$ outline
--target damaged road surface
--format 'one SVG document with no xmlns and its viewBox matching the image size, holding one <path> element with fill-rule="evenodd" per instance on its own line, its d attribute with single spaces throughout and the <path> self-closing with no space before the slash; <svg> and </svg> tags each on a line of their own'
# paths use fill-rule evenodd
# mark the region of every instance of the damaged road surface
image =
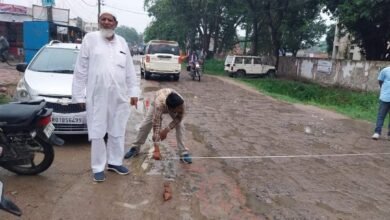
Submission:
<svg viewBox="0 0 390 220">
<path fill-rule="evenodd" d="M 126 142 L 128 147 L 135 136 L 138 125 L 156 90 L 166 87 L 173 88 L 183 95 L 187 104 L 187 114 L 185 118 L 186 144 L 194 157 L 191 165 L 179 163 L 174 131 L 170 132 L 161 149 L 162 160 L 156 161 L 152 159 L 151 143 L 144 145 L 139 156 L 124 162 L 131 170 L 131 175 L 121 176 L 108 172 L 105 182 L 97 184 L 92 181 L 90 166 L 90 146 L 85 136 L 65 136 L 66 146 L 55 148 L 56 157 L 53 166 L 40 176 L 17 176 L 4 170 L 0 174 L 5 184 L 5 192 L 23 211 L 22 219 L 388 219 L 390 215 L 390 142 L 383 140 L 374 141 L 370 139 L 373 124 L 348 118 L 332 112 L 314 107 L 287 103 L 272 99 L 234 81 L 206 76 L 200 82 L 194 81 L 184 73 L 179 82 L 167 80 L 143 81 L 144 98 L 138 109 L 134 111 L 129 122 Z M 164 201 L 165 185 L 170 185 L 171 199 Z M 0 212 L 0 219 L 14 219 L 8 213 Z M 165 117 L 162 123 L 167 124 L 171 118 Z"/>
</svg>

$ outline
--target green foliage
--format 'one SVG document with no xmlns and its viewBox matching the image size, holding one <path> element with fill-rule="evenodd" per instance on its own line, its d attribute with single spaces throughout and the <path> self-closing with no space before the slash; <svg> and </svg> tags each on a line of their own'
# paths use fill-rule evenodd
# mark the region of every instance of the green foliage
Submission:
<svg viewBox="0 0 390 220">
<path fill-rule="evenodd" d="M 214 42 L 213 53 L 209 52 L 208 54 L 211 55 L 215 52 L 219 52 L 229 50 L 238 42 L 236 31 L 237 26 L 241 24 L 243 15 L 242 7 L 242 3 L 234 0 L 204 0 L 200 1 L 196 0 L 145 0 L 145 6 L 151 16 L 155 18 L 151 25 L 145 30 L 145 41 L 153 39 L 169 39 L 178 41 L 183 49 L 203 49 L 207 52 L 210 47 L 211 38 Z"/>
<path fill-rule="evenodd" d="M 375 121 L 377 113 L 378 103 L 378 92 L 365 92 L 353 91 L 338 87 L 327 87 L 312 83 L 308 83 L 281 79 L 257 78 L 238 78 L 237 80 L 241 81 L 268 95 L 278 99 L 284 100 L 289 102 L 309 104 L 336 111 L 354 118 Z M 226 76 L 223 69 L 224 61 L 222 60 L 211 59 L 206 62 L 205 69 L 205 73 L 213 75 Z"/>
<path fill-rule="evenodd" d="M 10 101 L 9 97 L 3 94 L 0 94 L 0 104 L 7 103 Z"/>
<path fill-rule="evenodd" d="M 320 2 L 324 0 L 312 0 L 308 1 L 296 0 L 204 0 L 145 0 L 145 7 L 150 15 L 154 18 L 152 22 L 145 32 L 145 41 L 153 39 L 177 40 L 183 49 L 203 49 L 206 51 L 212 48 L 208 53 L 209 57 L 216 53 L 224 52 L 233 48 L 238 43 L 243 42 L 251 47 L 250 54 L 255 55 L 278 55 L 279 49 L 284 48 L 295 53 L 300 49 L 308 48 L 316 44 L 321 36 L 325 33 L 326 29 L 323 21 L 319 18 L 319 14 L 321 7 Z M 246 37 L 243 39 L 238 39 L 236 31 L 238 26 L 246 30 Z M 210 43 L 213 38 L 213 44 Z"/>
<path fill-rule="evenodd" d="M 223 60 L 211 59 L 210 59 L 205 62 L 204 70 L 207 74 L 218 75 L 225 75 L 224 70 L 224 62 Z"/>
<path fill-rule="evenodd" d="M 388 13 L 390 9 L 390 0 L 324 0 L 328 9 L 337 17 L 340 25 L 340 27 L 345 27 L 353 36 L 357 44 L 364 49 L 364 52 L 367 60 L 383 60 L 386 52 L 386 43 L 390 38 L 390 13 Z"/>
<path fill-rule="evenodd" d="M 378 93 L 374 92 L 358 92 L 336 87 L 326 87 L 315 84 L 279 79 L 242 79 L 242 81 L 267 94 L 274 97 L 288 101 L 315 105 L 336 111 L 354 118 L 374 121 L 376 117 L 378 105 Z"/>
<path fill-rule="evenodd" d="M 140 43 L 142 43 L 142 37 L 140 37 L 140 36 L 134 28 L 130 28 L 126 26 L 120 26 L 115 30 L 116 34 L 117 34 L 123 37 L 127 42 L 128 43 L 132 45 L 136 45 Z"/>
<path fill-rule="evenodd" d="M 318 47 L 318 51 L 324 53 L 326 53 L 328 48 L 326 41 L 320 41 L 317 46 Z"/>
<path fill-rule="evenodd" d="M 297 51 L 301 49 L 306 49 L 311 47 L 315 45 L 326 31 L 326 26 L 324 20 L 320 16 L 320 6 L 316 3 L 311 6 L 309 2 L 308 5 L 302 6 L 297 0 L 289 9 L 285 14 L 281 28 L 282 47 L 296 55 Z"/>
<path fill-rule="evenodd" d="M 186 8 L 185 1 L 176 3 L 175 0 L 156 0 L 158 1 L 145 0 L 145 6 L 151 16 L 155 17 L 154 21 L 147 27 L 144 34 L 145 36 L 145 42 L 155 39 L 168 40 L 173 40 L 179 42 L 182 48 L 186 45 L 185 40 L 190 27 L 188 26 L 187 15 L 185 12 Z"/>
</svg>

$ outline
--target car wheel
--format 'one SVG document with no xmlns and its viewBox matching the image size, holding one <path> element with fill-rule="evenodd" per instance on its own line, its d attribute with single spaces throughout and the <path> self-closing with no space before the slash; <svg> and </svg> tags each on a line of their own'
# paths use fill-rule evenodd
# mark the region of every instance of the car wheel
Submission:
<svg viewBox="0 0 390 220">
<path fill-rule="evenodd" d="M 145 80 L 149 80 L 151 77 L 151 73 L 149 72 L 145 72 L 144 76 Z"/>
<path fill-rule="evenodd" d="M 238 70 L 236 74 L 237 77 L 242 78 L 240 77 L 245 77 L 246 73 L 245 75 L 245 71 L 241 70 Z"/>
<path fill-rule="evenodd" d="M 180 77 L 178 73 L 177 75 L 174 75 L 173 78 L 174 81 L 178 81 Z"/>
<path fill-rule="evenodd" d="M 275 70 L 268 70 L 266 76 L 267 74 L 267 77 L 271 78 L 275 78 L 276 77 Z"/>
<path fill-rule="evenodd" d="M 145 78 L 146 80 L 151 79 L 149 78 L 153 75 L 149 72 L 145 72 Z"/>
</svg>

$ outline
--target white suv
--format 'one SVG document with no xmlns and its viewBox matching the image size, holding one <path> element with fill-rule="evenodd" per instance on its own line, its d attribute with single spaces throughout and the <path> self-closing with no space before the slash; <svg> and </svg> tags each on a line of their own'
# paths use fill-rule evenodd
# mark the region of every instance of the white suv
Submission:
<svg viewBox="0 0 390 220">
<path fill-rule="evenodd" d="M 144 55 L 141 59 L 141 77 L 144 77 L 147 81 L 151 76 L 152 74 L 163 75 L 168 75 L 173 76 L 175 81 L 179 80 L 181 68 L 180 51 L 178 43 L 174 41 L 158 40 L 152 40 L 146 44 L 145 48 Z"/>
<path fill-rule="evenodd" d="M 52 41 L 40 49 L 29 64 L 18 64 L 16 68 L 21 72 L 25 72 L 17 86 L 14 98 L 15 101 L 45 100 L 48 108 L 53 108 L 52 120 L 55 127 L 55 133 L 60 134 L 87 134 L 86 111 L 80 105 L 71 102 L 73 72 L 76 60 L 79 52 L 80 44 L 66 43 L 62 43 L 58 41 Z"/>
<path fill-rule="evenodd" d="M 271 77 L 275 77 L 275 66 L 271 65 L 270 65 L 266 62 L 261 57 L 253 56 L 248 56 L 235 55 L 231 56 L 227 56 L 225 60 L 225 64 L 224 70 L 232 77 L 243 77 L 247 75 L 265 75 Z"/>
</svg>

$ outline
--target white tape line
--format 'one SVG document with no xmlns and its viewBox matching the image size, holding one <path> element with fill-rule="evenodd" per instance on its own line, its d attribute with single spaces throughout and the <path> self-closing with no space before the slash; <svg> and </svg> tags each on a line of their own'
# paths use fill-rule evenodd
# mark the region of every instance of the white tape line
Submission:
<svg viewBox="0 0 390 220">
<path fill-rule="evenodd" d="M 121 202 L 115 202 L 115 204 L 126 208 L 132 209 L 136 209 L 140 206 L 142 206 L 147 204 L 150 202 L 147 200 L 142 201 L 141 203 L 137 204 L 132 204 Z"/>
<path fill-rule="evenodd" d="M 257 159 L 278 158 L 310 158 L 331 157 L 344 157 L 371 156 L 390 155 L 390 153 L 357 153 L 355 154 L 335 154 L 305 155 L 279 155 L 259 156 L 202 156 L 194 156 L 191 158 L 196 159 Z M 174 159 L 177 160 L 181 158 L 179 157 L 174 157 L 170 159 Z"/>
</svg>

